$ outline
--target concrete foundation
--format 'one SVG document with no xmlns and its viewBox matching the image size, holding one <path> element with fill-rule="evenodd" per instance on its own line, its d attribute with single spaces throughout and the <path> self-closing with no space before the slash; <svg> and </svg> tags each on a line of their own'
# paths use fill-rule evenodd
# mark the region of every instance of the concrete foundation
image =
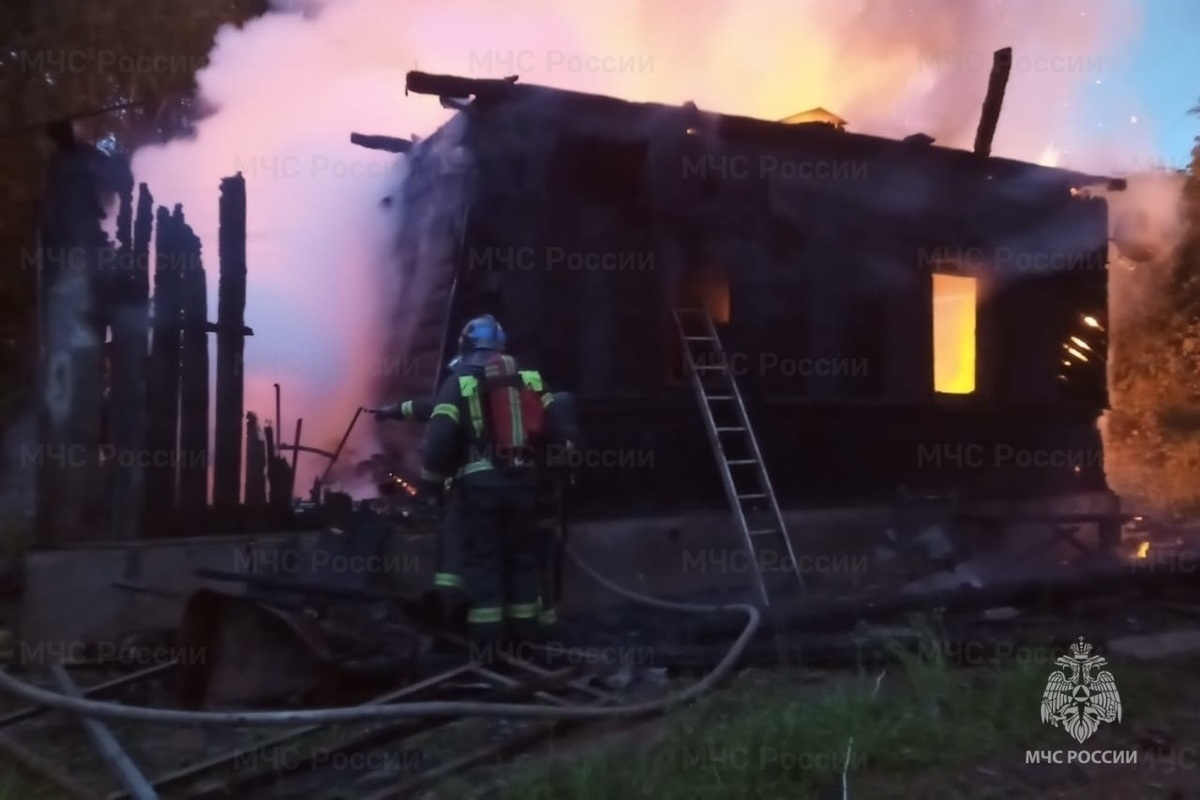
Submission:
<svg viewBox="0 0 1200 800">
<path fill-rule="evenodd" d="M 182 613 L 183 601 L 114 588 L 120 582 L 186 595 L 204 586 L 241 593 L 238 583 L 216 583 L 195 577 L 197 569 L 271 573 L 311 580 L 312 573 L 352 572 L 362 585 L 416 592 L 430 585 L 434 566 L 434 536 L 397 534 L 384 537 L 377 553 L 345 555 L 314 548 L 320 532 L 263 536 L 120 542 L 29 552 L 24 564 L 24 588 L 19 622 L 20 658 L 36 663 L 68 657 L 89 642 L 111 642 L 133 631 L 174 626 Z M 676 595 L 718 590 L 751 599 L 752 565 L 743 552 L 734 525 L 726 515 L 704 514 L 637 518 L 571 525 L 568 538 L 576 551 L 600 573 L 633 590 L 654 595 Z M 878 566 L 871 553 L 904 518 L 910 531 L 935 525 L 944 507 L 899 515 L 894 507 L 794 510 L 786 513 L 790 537 L 810 591 L 831 591 L 874 582 Z M 1003 522 L 988 526 L 956 525 L 949 538 L 962 556 L 1008 552 L 1012 570 L 1058 562 L 1079 552 L 1057 538 L 1051 524 Z M 1029 503 L 990 504 L 970 507 L 970 513 L 1001 515 L 1062 514 L 1113 514 L 1120 502 L 1108 493 L 1088 493 Z M 566 614 L 624 602 L 566 563 L 562 611 Z M 770 580 L 787 580 L 790 574 L 779 560 L 762 559 Z M 1080 539 L 1095 545 L 1098 532 L 1085 530 Z"/>
</svg>

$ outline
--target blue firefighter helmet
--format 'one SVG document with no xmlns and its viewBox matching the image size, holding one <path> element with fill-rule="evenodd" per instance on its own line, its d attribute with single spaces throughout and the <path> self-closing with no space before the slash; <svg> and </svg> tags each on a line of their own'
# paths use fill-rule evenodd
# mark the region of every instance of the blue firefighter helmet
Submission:
<svg viewBox="0 0 1200 800">
<path fill-rule="evenodd" d="M 460 354 L 464 356 L 473 352 L 483 350 L 504 351 L 506 342 L 506 337 L 502 328 L 495 318 L 490 315 L 484 315 L 475 318 L 468 322 L 462 330 L 459 340 L 459 346 Z"/>
</svg>

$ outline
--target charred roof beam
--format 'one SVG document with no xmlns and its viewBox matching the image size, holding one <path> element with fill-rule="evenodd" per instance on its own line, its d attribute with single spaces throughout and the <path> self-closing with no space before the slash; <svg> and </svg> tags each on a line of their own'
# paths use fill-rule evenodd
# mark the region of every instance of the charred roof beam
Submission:
<svg viewBox="0 0 1200 800">
<path fill-rule="evenodd" d="M 412 141 L 401 138 L 381 135 L 368 135 L 357 133 L 351 133 L 350 138 L 351 143 L 370 149 L 400 154 L 407 153 L 413 145 Z"/>
<path fill-rule="evenodd" d="M 500 94 L 509 91 L 518 80 L 518 76 L 514 75 L 499 79 L 476 79 L 447 75 L 433 74 L 410 70 L 406 77 L 406 95 L 410 92 L 420 94 L 434 95 L 444 98 L 465 100 L 469 98 Z"/>
<path fill-rule="evenodd" d="M 993 57 L 993 63 L 974 146 L 975 154 L 985 158 L 990 155 L 1011 70 L 1013 53 L 1012 48 L 1008 47 L 995 51 Z"/>
</svg>

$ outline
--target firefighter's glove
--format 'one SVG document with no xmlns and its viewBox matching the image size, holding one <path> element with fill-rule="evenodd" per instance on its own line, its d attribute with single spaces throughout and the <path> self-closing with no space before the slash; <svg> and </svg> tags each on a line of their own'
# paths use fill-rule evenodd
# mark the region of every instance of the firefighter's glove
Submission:
<svg viewBox="0 0 1200 800">
<path fill-rule="evenodd" d="M 395 405 L 390 405 L 375 409 L 369 409 L 368 412 L 373 414 L 378 422 L 388 421 L 387 420 L 399 418 L 401 416 L 399 406 Z"/>
</svg>

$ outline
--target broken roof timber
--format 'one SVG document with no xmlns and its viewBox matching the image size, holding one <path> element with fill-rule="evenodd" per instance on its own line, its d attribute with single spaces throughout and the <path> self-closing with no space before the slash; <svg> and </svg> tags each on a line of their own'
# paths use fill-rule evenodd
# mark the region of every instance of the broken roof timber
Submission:
<svg viewBox="0 0 1200 800">
<path fill-rule="evenodd" d="M 420 94 L 436 95 L 443 98 L 464 99 L 483 96 L 504 91 L 517 82 L 517 76 L 509 76 L 503 79 L 477 79 L 410 71 L 406 77 L 406 94 L 410 92 Z"/>
<path fill-rule="evenodd" d="M 351 143 L 365 148 L 400 154 L 408 152 L 413 145 L 413 141 L 400 138 L 382 135 L 369 135 L 352 132 L 350 136 Z"/>
<path fill-rule="evenodd" d="M 993 64 L 977 130 L 973 151 L 977 156 L 990 157 L 993 142 L 1010 74 L 1013 54 L 1011 46 L 994 51 Z"/>
<path fill-rule="evenodd" d="M 406 92 L 462 99 L 475 96 L 476 106 L 485 107 L 488 103 L 511 102 L 538 99 L 553 102 L 556 113 L 562 115 L 602 115 L 617 121 L 627 119 L 632 124 L 645 119 L 648 114 L 677 113 L 683 119 L 687 112 L 683 107 L 658 103 L 635 102 L 603 95 L 596 95 L 532 84 L 517 83 L 517 76 L 501 79 L 478 79 L 414 72 L 407 74 Z M 796 125 L 748 117 L 711 112 L 714 134 L 724 140 L 757 144 L 766 147 L 833 150 L 846 157 L 873 158 L 909 158 L 914 151 L 910 142 L 861 133 L 840 131 L 828 125 Z M 1011 159 L 980 156 L 968 150 L 931 145 L 919 151 L 945 160 L 958 169 L 974 171 L 989 177 L 1039 176 L 1075 187 L 1104 184 L 1114 191 L 1123 188 L 1120 181 L 1110 176 L 1090 174 Z"/>
</svg>

